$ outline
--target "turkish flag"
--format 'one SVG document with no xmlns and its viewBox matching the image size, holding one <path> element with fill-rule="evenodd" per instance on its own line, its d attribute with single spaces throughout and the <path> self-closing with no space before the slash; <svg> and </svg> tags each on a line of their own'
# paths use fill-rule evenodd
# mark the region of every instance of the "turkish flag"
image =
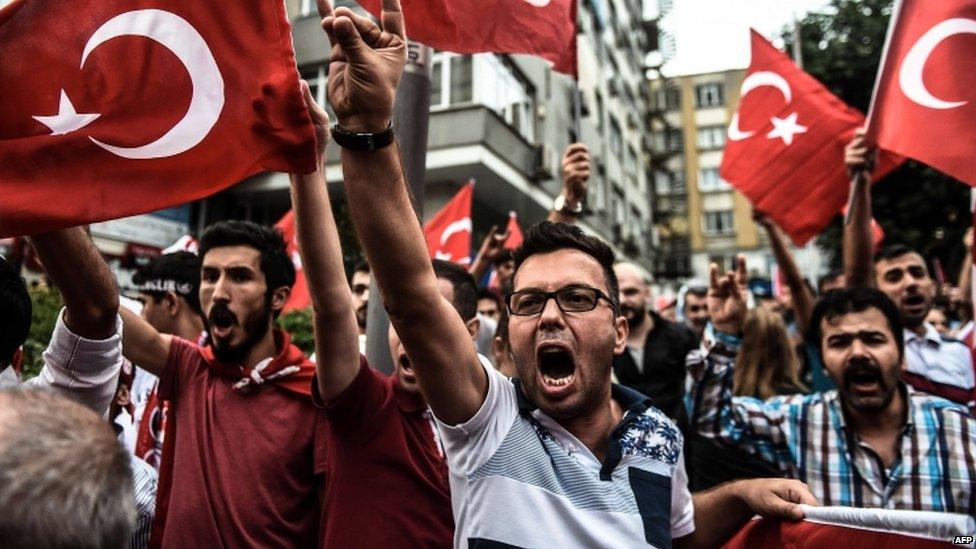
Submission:
<svg viewBox="0 0 976 549">
<path fill-rule="evenodd" d="M 922 549 L 950 546 L 957 537 L 970 538 L 964 542 L 970 546 L 975 524 L 971 516 L 955 513 L 832 506 L 816 507 L 802 505 L 806 520 L 792 521 L 760 518 L 750 521 L 724 545 L 723 549 L 749 549 L 757 547 L 806 548 L 832 549 L 838 547 L 857 549 L 889 548 Z"/>
<path fill-rule="evenodd" d="M 232 2 L 189 2 L 174 0 L 80 0 L 68 3 L 54 0 L 17 0 L 0 11 L 0 73 L 3 83 L 0 110 L 0 236 L 28 234 L 148 212 L 205 197 L 263 170 L 308 173 L 315 169 L 315 135 L 301 94 L 284 3 L 279 0 L 240 0 Z"/>
<path fill-rule="evenodd" d="M 470 264 L 472 227 L 471 210 L 474 182 L 470 181 L 436 214 L 424 226 L 424 232 L 431 258 L 446 260 L 465 265 Z"/>
<path fill-rule="evenodd" d="M 834 525 L 828 525 L 805 521 L 797 522 L 780 521 L 768 519 L 751 520 L 745 527 L 723 546 L 723 549 L 750 549 L 760 547 L 774 547 L 794 549 L 809 548 L 831 549 L 842 547 L 846 549 L 874 549 L 880 547 L 895 549 L 930 549 L 945 548 L 950 540 L 923 539 L 917 537 L 886 532 L 852 528 Z"/>
<path fill-rule="evenodd" d="M 878 146 L 921 161 L 972 186 L 976 186 L 976 3 L 971 0 L 942 0 L 936 1 L 902 0 L 891 19 L 885 52 L 880 66 L 870 115 L 867 137 Z"/>
<path fill-rule="evenodd" d="M 275 225 L 282 235 L 287 247 L 286 250 L 295 266 L 296 278 L 290 296 L 283 308 L 282 313 L 297 309 L 303 309 L 311 306 L 311 300 L 307 283 L 303 270 L 296 235 L 294 209 L 287 212 Z"/>
<path fill-rule="evenodd" d="M 556 71 L 575 77 L 577 73 L 576 30 L 577 0 L 401 0 L 408 37 L 436 49 L 465 54 L 488 52 L 532 54 L 548 60 Z M 358 0 L 360 5 L 378 18 L 381 11 L 381 0 Z"/>
<path fill-rule="evenodd" d="M 504 245 L 505 249 L 514 249 L 520 246 L 524 239 L 523 233 L 518 222 L 516 211 L 510 211 L 508 223 L 505 231 L 508 235 Z"/>
<path fill-rule="evenodd" d="M 748 197 L 755 207 L 775 221 L 797 245 L 802 245 L 825 228 L 830 221 L 845 206 L 849 191 L 849 180 L 844 163 L 844 148 L 864 121 L 864 116 L 832 94 L 818 81 L 800 69 L 787 57 L 753 30 L 751 36 L 752 60 L 742 85 L 738 109 L 731 122 L 720 171 L 722 177 Z M 874 176 L 876 180 L 901 163 L 902 159 L 881 153 Z"/>
</svg>

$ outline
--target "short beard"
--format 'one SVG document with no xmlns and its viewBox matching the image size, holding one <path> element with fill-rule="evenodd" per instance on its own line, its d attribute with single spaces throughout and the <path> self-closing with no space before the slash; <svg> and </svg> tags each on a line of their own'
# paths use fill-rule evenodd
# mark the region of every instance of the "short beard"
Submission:
<svg viewBox="0 0 976 549">
<path fill-rule="evenodd" d="M 269 295 L 264 306 L 261 310 L 250 315 L 245 319 L 242 325 L 245 335 L 244 341 L 234 347 L 219 342 L 215 339 L 211 338 L 214 355 L 219 362 L 227 364 L 243 364 L 250 352 L 257 343 L 266 336 L 269 331 L 272 313 L 271 308 L 271 296 Z"/>
<path fill-rule="evenodd" d="M 644 322 L 647 316 L 646 310 L 642 308 L 636 308 L 624 307 L 622 311 L 631 311 L 634 313 L 633 318 L 624 317 L 627 321 L 629 329 L 633 330 L 641 326 Z"/>
<path fill-rule="evenodd" d="M 914 330 L 923 324 L 931 308 L 928 309 L 920 316 L 912 316 L 910 317 L 900 312 L 901 321 L 904 327 L 910 330 Z"/>
<path fill-rule="evenodd" d="M 364 303 L 360 308 L 356 310 L 356 318 L 359 329 L 365 329 L 367 324 L 368 312 L 368 305 Z"/>
</svg>

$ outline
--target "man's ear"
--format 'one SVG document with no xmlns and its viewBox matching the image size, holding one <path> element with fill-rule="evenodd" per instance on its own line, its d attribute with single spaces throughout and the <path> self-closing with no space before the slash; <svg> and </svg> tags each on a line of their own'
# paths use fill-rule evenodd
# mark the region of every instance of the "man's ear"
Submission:
<svg viewBox="0 0 976 549">
<path fill-rule="evenodd" d="M 472 340 L 476 340 L 481 324 L 479 317 L 477 315 L 465 323 L 468 330 L 470 336 Z"/>
<path fill-rule="evenodd" d="M 627 340 L 629 333 L 629 327 L 626 320 L 622 315 L 618 315 L 614 320 L 615 340 L 614 355 L 620 355 L 626 350 Z"/>
<path fill-rule="evenodd" d="M 181 300 L 175 292 L 167 292 L 163 297 L 162 304 L 167 314 L 175 318 L 180 312 Z"/>
<path fill-rule="evenodd" d="M 292 289 L 286 286 L 276 288 L 272 293 L 271 306 L 272 312 L 280 312 L 289 299 Z"/>
</svg>

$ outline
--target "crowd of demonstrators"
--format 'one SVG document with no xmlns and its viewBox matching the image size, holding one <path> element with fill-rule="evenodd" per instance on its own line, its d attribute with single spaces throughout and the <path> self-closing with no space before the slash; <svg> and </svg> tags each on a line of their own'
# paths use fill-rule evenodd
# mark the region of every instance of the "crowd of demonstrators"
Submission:
<svg viewBox="0 0 976 549">
<path fill-rule="evenodd" d="M 331 122 L 303 82 L 301 90 L 317 136 L 317 172 L 289 177 L 296 235 L 311 302 L 315 358 L 308 359 L 275 324 L 295 283 L 295 268 L 279 231 L 249 222 L 224 220 L 205 229 L 197 254 L 178 252 L 154 258 L 134 276 L 138 307 L 124 308 L 110 271 L 81 227 L 33 237 L 34 247 L 65 302 L 39 376 L 23 384 L 10 365 L 31 324 L 31 302 L 22 278 L 0 259 L 0 530 L 4 546 L 73 547 L 243 547 L 720 546 L 755 515 L 802 520 L 805 505 L 836 505 L 976 514 L 976 428 L 972 353 L 958 338 L 973 328 L 966 294 L 935 282 L 921 253 L 895 245 L 873 253 L 870 236 L 869 149 L 858 134 L 845 153 L 856 197 L 844 235 L 844 268 L 820 277 L 815 291 L 801 274 L 777 225 L 759 211 L 753 217 L 767 234 L 783 285 L 777 294 L 768 278 L 750 278 L 742 255 L 728 274 L 712 264 L 707 284 L 686 284 L 675 299 L 651 295 L 651 280 L 638 264 L 616 261 L 612 248 L 577 225 L 585 209 L 591 157 L 584 143 L 570 144 L 562 160 L 563 188 L 546 220 L 529 228 L 517 249 L 506 247 L 510 235 L 493 226 L 469 269 L 429 257 L 395 145 L 356 147 L 348 140 L 390 129 L 396 91 L 408 54 L 399 0 L 383 0 L 379 22 L 317 0 L 330 47 L 328 96 L 335 114 L 346 201 L 366 258 L 347 275 L 323 170 Z M 381 375 L 363 357 L 370 290 L 378 291 L 391 320 L 387 342 L 395 371 Z M 966 262 L 957 287 L 967 288 L 971 263 Z"/>
<path fill-rule="evenodd" d="M 916 389 L 946 398 L 976 410 L 976 370 L 971 349 L 961 341 L 946 337 L 926 320 L 933 307 L 937 293 L 936 283 L 922 254 L 906 246 L 897 244 L 887 246 L 873 253 L 870 236 L 871 202 L 869 187 L 869 169 L 875 152 L 864 142 L 863 132 L 859 131 L 845 152 L 845 161 L 853 176 L 855 202 L 850 219 L 844 229 L 844 247 L 845 274 L 849 287 L 876 287 L 897 305 L 905 343 L 905 356 L 906 368 L 902 377 Z M 969 271 L 964 264 L 963 273 L 968 275 Z"/>
<path fill-rule="evenodd" d="M 686 488 L 679 430 L 638 393 L 610 385 L 613 356 L 626 348 L 627 322 L 620 315 L 612 252 L 605 244 L 565 224 L 544 223 L 531 229 L 514 258 L 513 292 L 507 295 L 509 340 L 518 376 L 512 381 L 484 363 L 476 353 L 467 324 L 441 292 L 407 190 L 395 146 L 371 151 L 341 150 L 344 183 L 352 219 L 395 331 L 407 354 L 420 389 L 437 420 L 449 467 L 456 545 L 503 543 L 522 546 L 567 544 L 571 546 L 652 544 L 713 545 L 722 541 L 757 511 L 800 518 L 799 502 L 813 502 L 802 483 L 788 480 L 741 481 L 692 497 Z M 381 132 L 390 126 L 396 87 L 407 56 L 402 16 L 397 0 L 383 1 L 382 29 L 342 8 L 334 11 L 323 1 L 324 25 L 333 45 L 330 72 L 329 95 L 341 128 L 357 132 Z"/>
<path fill-rule="evenodd" d="M 683 429 L 687 423 L 684 404 L 685 356 L 698 346 L 698 339 L 689 327 L 666 320 L 649 307 L 650 295 L 650 286 L 638 267 L 629 263 L 619 263 L 613 267 L 619 285 L 620 313 L 628 324 L 627 352 L 616 355 L 613 361 L 613 371 L 618 382 L 651 398 L 654 405 Z"/>
<path fill-rule="evenodd" d="M 737 375 L 736 354 L 742 343 L 743 323 L 746 317 L 745 300 L 729 276 L 721 279 L 713 265 L 710 305 L 717 341 L 707 353 L 689 356 L 690 370 L 694 378 L 692 422 L 699 433 L 743 449 L 792 478 L 803 480 L 820 502 L 827 505 L 973 513 L 976 494 L 976 436 L 976 421 L 963 406 L 917 391 L 901 380 L 906 345 L 898 307 L 880 290 L 863 287 L 830 291 L 816 305 L 811 320 L 810 339 L 818 342 L 824 367 L 838 388 L 829 392 L 775 397 L 765 399 L 733 395 Z"/>
</svg>

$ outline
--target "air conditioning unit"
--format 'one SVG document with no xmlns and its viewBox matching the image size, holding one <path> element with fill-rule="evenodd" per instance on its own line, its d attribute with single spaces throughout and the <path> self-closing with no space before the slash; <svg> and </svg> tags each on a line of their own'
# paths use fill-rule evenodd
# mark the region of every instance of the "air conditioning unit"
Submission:
<svg viewBox="0 0 976 549">
<path fill-rule="evenodd" d="M 554 167 L 557 161 L 555 149 L 550 144 L 543 144 L 536 146 L 535 157 L 534 176 L 539 179 L 549 179 L 554 177 Z"/>
</svg>

